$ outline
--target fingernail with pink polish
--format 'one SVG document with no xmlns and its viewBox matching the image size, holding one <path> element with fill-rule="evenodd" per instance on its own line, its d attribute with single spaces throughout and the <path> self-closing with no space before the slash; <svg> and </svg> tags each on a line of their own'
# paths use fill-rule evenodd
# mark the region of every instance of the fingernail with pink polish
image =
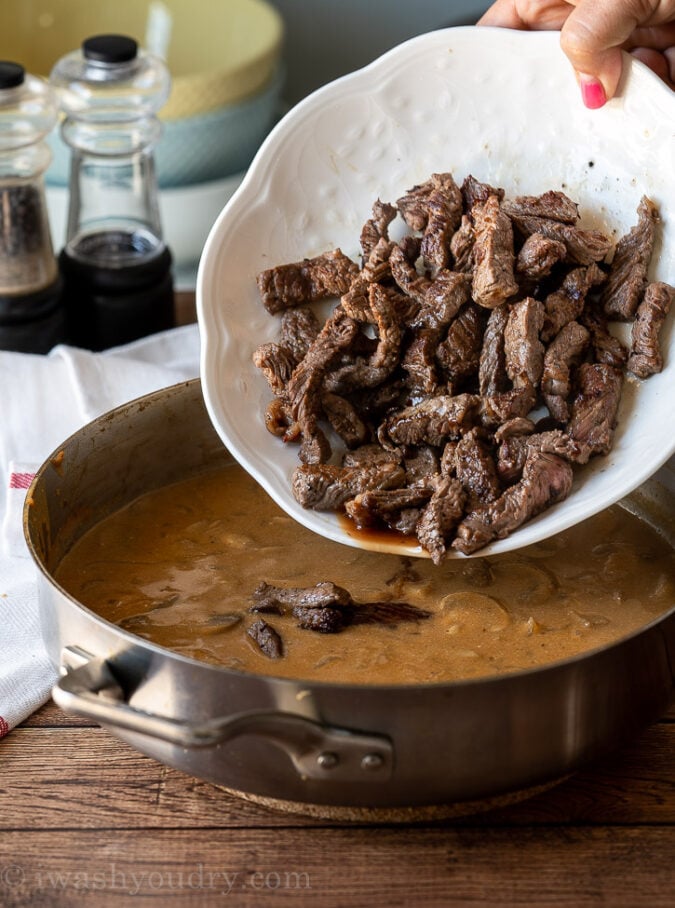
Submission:
<svg viewBox="0 0 675 908">
<path fill-rule="evenodd" d="M 603 85 L 597 78 L 580 73 L 578 78 L 584 105 L 590 109 L 597 109 L 603 106 L 607 100 L 606 94 Z"/>
</svg>

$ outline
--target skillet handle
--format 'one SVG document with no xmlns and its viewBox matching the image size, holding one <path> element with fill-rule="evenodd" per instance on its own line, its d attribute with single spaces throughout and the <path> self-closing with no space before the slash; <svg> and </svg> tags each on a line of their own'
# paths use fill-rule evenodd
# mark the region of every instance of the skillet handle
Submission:
<svg viewBox="0 0 675 908">
<path fill-rule="evenodd" d="M 207 748 L 219 746 L 242 735 L 257 735 L 270 741 L 286 752 L 300 775 L 306 778 L 341 781 L 386 781 L 392 777 L 394 762 L 393 744 L 387 737 L 325 725 L 294 713 L 268 710 L 237 713 L 203 722 L 195 723 L 158 715 L 133 707 L 128 703 L 109 662 L 105 659 L 89 657 L 87 661 L 74 668 L 67 669 L 52 690 L 53 699 L 65 712 L 86 717 L 103 724 L 149 736 L 185 748 Z M 69 655 L 81 661 L 85 653 L 69 647 Z"/>
</svg>

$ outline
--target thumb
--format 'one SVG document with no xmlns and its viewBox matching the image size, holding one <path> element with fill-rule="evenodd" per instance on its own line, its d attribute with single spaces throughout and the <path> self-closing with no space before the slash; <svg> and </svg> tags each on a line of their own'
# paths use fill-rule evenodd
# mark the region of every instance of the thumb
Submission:
<svg viewBox="0 0 675 908">
<path fill-rule="evenodd" d="M 645 4 L 639 0 L 580 0 L 570 14 L 561 30 L 561 46 L 576 72 L 584 103 L 591 108 L 600 107 L 616 93 L 622 70 L 622 58 L 621 47 L 640 23 L 645 14 Z"/>
</svg>

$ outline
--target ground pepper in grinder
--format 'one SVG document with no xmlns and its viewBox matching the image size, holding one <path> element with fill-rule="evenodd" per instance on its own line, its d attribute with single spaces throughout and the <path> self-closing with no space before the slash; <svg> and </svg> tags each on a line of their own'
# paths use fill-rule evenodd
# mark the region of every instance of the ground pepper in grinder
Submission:
<svg viewBox="0 0 675 908">
<path fill-rule="evenodd" d="M 70 199 L 66 243 L 59 259 L 63 279 L 69 342 L 97 351 L 174 326 L 174 302 L 170 252 L 162 238 L 153 150 L 162 130 L 156 115 L 170 93 L 170 76 L 162 60 L 139 49 L 134 39 L 118 35 L 101 35 L 84 40 L 81 49 L 58 60 L 49 79 L 60 95 L 64 119 L 60 132 L 71 149 Z"/>
<path fill-rule="evenodd" d="M 22 352 L 46 353 L 63 338 L 64 319 L 61 304 L 61 283 L 52 244 L 45 198 L 43 175 L 51 160 L 51 152 L 43 140 L 56 124 L 58 109 L 54 94 L 43 80 L 26 74 L 22 66 L 14 62 L 0 61 L 0 349 Z"/>
</svg>

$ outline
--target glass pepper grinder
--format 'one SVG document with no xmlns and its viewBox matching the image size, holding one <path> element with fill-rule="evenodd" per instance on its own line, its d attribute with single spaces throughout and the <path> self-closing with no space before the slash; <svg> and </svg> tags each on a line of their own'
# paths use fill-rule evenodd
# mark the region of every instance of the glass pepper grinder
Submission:
<svg viewBox="0 0 675 908">
<path fill-rule="evenodd" d="M 51 161 L 51 152 L 43 140 L 56 124 L 58 108 L 54 94 L 45 81 L 25 73 L 23 66 L 13 62 L 0 61 L 0 349 L 44 354 L 63 339 L 64 322 L 61 304 L 61 283 L 52 244 L 44 187 L 44 172 Z"/>
<path fill-rule="evenodd" d="M 170 252 L 162 237 L 153 150 L 162 130 L 156 114 L 168 97 L 170 86 L 169 70 L 161 59 L 139 49 L 134 39 L 119 35 L 100 35 L 84 40 L 81 49 L 65 56 L 55 64 L 49 80 L 59 93 L 64 117 L 60 133 L 71 149 L 70 199 L 66 243 L 59 259 L 63 280 L 69 342 L 93 350 L 105 349 L 174 326 L 174 300 Z"/>
</svg>

